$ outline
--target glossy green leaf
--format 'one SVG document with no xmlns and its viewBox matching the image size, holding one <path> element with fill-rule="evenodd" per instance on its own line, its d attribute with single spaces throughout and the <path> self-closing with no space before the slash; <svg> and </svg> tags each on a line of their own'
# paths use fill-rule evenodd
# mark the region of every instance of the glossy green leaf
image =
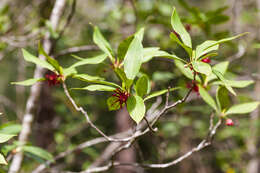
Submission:
<svg viewBox="0 0 260 173">
<path fill-rule="evenodd" d="M 216 103 L 212 97 L 210 95 L 205 89 L 205 88 L 200 85 L 199 86 L 199 91 L 200 95 L 205 102 L 215 110 L 217 111 L 218 110 L 217 107 Z"/>
<path fill-rule="evenodd" d="M 140 69 L 142 63 L 143 55 L 143 47 L 140 39 L 138 38 L 141 36 L 136 35 L 135 36 L 130 45 L 125 56 L 124 63 L 124 71 L 126 75 L 127 78 L 133 80 L 136 76 Z"/>
<path fill-rule="evenodd" d="M 2 154 L 0 154 L 0 164 L 7 165 L 8 164 L 6 160 Z"/>
<path fill-rule="evenodd" d="M 212 67 L 212 70 L 216 70 L 220 72 L 220 73 L 224 75 L 226 72 L 228 68 L 229 64 L 229 62 L 227 61 L 223 61 L 225 62 L 221 62 L 217 64 Z M 210 81 L 218 78 L 217 77 L 214 73 L 212 73 L 208 76 L 207 80 Z"/>
<path fill-rule="evenodd" d="M 33 78 L 32 79 L 28 79 L 24 81 L 16 82 L 11 82 L 11 84 L 17 85 L 30 86 L 36 83 L 37 82 L 43 81 L 47 79 L 43 78 L 35 78 L 37 79 Z"/>
<path fill-rule="evenodd" d="M 38 44 L 39 54 L 40 54 L 44 55 L 48 63 L 52 65 L 53 67 L 59 74 L 63 74 L 63 70 L 61 66 L 59 65 L 58 61 L 57 61 L 53 58 L 48 55 L 43 48 L 40 43 Z"/>
<path fill-rule="evenodd" d="M 236 94 L 232 87 L 229 85 L 227 81 L 224 77 L 219 71 L 215 70 L 213 70 L 213 72 L 218 78 L 218 79 L 222 81 L 224 85 L 229 91 L 230 92 L 234 95 L 236 96 Z"/>
<path fill-rule="evenodd" d="M 98 64 L 102 62 L 106 59 L 107 55 L 105 54 L 100 54 L 102 55 L 95 56 L 91 58 L 86 58 L 75 63 L 71 66 L 68 68 L 76 68 L 76 67 L 88 64 Z M 81 58 L 75 55 L 71 55 L 74 57 Z"/>
<path fill-rule="evenodd" d="M 122 69 L 118 68 L 115 68 L 114 70 L 119 78 L 121 79 L 122 83 L 122 87 L 126 89 L 127 90 L 129 90 L 130 89 L 133 82 L 134 81 L 127 78 L 125 73 Z"/>
<path fill-rule="evenodd" d="M 117 88 L 121 88 L 120 86 L 114 83 L 106 81 L 103 80 L 105 79 L 98 76 L 93 76 L 85 74 L 75 74 L 77 75 L 73 75 L 72 77 L 86 82 L 95 83 L 107 85 L 113 86 Z"/>
<path fill-rule="evenodd" d="M 246 103 L 235 105 L 228 109 L 225 113 L 226 115 L 235 114 L 245 114 L 249 113 L 253 111 L 258 107 L 259 103 L 260 102 L 248 102 L 250 103 Z"/>
<path fill-rule="evenodd" d="M 191 48 L 192 48 L 192 45 L 190 36 L 181 22 L 181 21 L 177 12 L 175 8 L 174 8 L 172 13 L 171 20 L 171 24 L 175 32 L 179 34 L 181 38 L 183 43 L 187 46 Z"/>
<path fill-rule="evenodd" d="M 119 61 L 125 60 L 124 59 L 126 54 L 129 47 L 129 46 L 134 38 L 134 35 L 133 35 L 129 37 L 128 37 L 120 43 L 117 51 L 117 57 Z"/>
<path fill-rule="evenodd" d="M 120 102 L 119 102 L 117 97 L 112 96 L 107 99 L 107 103 L 109 111 L 117 110 L 120 109 Z M 123 103 L 122 108 L 124 105 Z"/>
<path fill-rule="evenodd" d="M 209 41 L 206 41 L 196 47 L 196 51 L 195 60 L 196 60 L 202 56 L 212 51 L 218 50 L 219 46 L 218 44 L 214 46 L 210 47 L 209 46 L 216 43 L 216 41 L 211 40 L 207 40 Z"/>
<path fill-rule="evenodd" d="M 142 97 L 147 94 L 148 94 L 149 88 L 147 87 L 151 86 L 149 84 L 149 79 L 147 75 L 144 75 L 140 77 L 137 81 L 135 87 L 136 92 L 138 96 Z"/>
<path fill-rule="evenodd" d="M 114 61 L 114 54 L 112 49 L 110 45 L 106 39 L 104 37 L 97 26 L 95 26 L 94 29 L 93 40 L 95 44 L 97 44 L 100 49 L 108 55 L 112 62 Z"/>
<path fill-rule="evenodd" d="M 212 72 L 211 66 L 209 64 L 199 61 L 195 61 L 191 63 L 193 64 L 192 65 L 195 71 L 206 75 L 207 76 L 209 76 Z"/>
<path fill-rule="evenodd" d="M 70 76 L 77 74 L 77 72 L 75 68 L 69 68 L 71 67 L 68 68 L 64 68 L 63 70 L 63 74 L 66 79 L 69 75 Z"/>
<path fill-rule="evenodd" d="M 245 35 L 246 34 L 248 34 L 248 32 L 246 32 L 241 34 L 240 34 L 236 36 L 231 37 L 222 39 L 215 42 L 213 42 L 206 47 L 205 50 L 215 46 L 219 44 L 227 42 L 235 39 Z"/>
<path fill-rule="evenodd" d="M 53 162 L 54 160 L 52 154 L 45 150 L 41 148 L 34 146 L 24 146 L 22 147 L 23 151 L 28 152 L 37 156 L 43 159 Z"/>
<path fill-rule="evenodd" d="M 212 82 L 212 85 L 225 85 L 225 83 L 230 86 L 230 87 L 239 88 L 243 88 L 248 86 L 254 83 L 254 81 L 252 80 L 244 80 L 236 81 L 230 80 L 226 80 L 226 82 L 218 81 Z"/>
<path fill-rule="evenodd" d="M 145 115 L 145 105 L 143 99 L 139 96 L 135 96 L 131 95 L 127 100 L 127 109 L 129 113 L 131 118 L 138 124 L 143 118 Z"/>
<path fill-rule="evenodd" d="M 81 88 L 70 88 L 72 89 L 77 90 L 81 90 L 96 91 L 112 91 L 116 90 L 116 88 L 111 86 L 104 85 L 100 85 L 96 84 L 98 85 L 91 85 Z"/>
<path fill-rule="evenodd" d="M 0 136 L 0 143 L 2 143 L 6 142 L 12 138 L 12 137 L 17 136 L 12 134 L 7 134 L 1 133 Z"/>
<path fill-rule="evenodd" d="M 146 97 L 145 96 L 144 101 L 146 101 L 152 98 L 157 97 L 161 95 L 165 94 L 169 91 L 172 92 L 170 91 L 174 91 L 181 88 L 179 87 L 175 87 L 177 88 L 163 89 L 165 90 L 156 91 L 152 93 Z"/>
<path fill-rule="evenodd" d="M 182 43 L 177 36 L 173 33 L 171 33 L 170 36 L 171 39 L 176 42 L 182 47 L 183 47 L 190 57 L 192 56 L 192 48 Z"/>
<path fill-rule="evenodd" d="M 6 124 L 1 125 L 0 128 L 0 134 L 10 134 L 15 135 L 19 133 L 21 131 L 22 127 L 20 124 L 4 123 Z"/>
<path fill-rule="evenodd" d="M 230 105 L 230 99 L 228 94 L 228 90 L 224 87 L 220 86 L 221 87 L 218 87 L 216 94 L 216 96 L 217 104 L 220 110 L 226 110 Z"/>
<path fill-rule="evenodd" d="M 142 61 L 143 63 L 146 62 L 150 61 L 152 58 L 157 57 L 169 58 L 170 59 L 184 61 L 182 62 L 187 63 L 186 61 L 180 58 L 175 55 L 172 55 L 164 51 L 158 49 L 161 49 L 157 47 L 150 47 L 148 48 L 144 48 L 143 54 L 144 53 L 143 57 L 143 61 Z"/>
<path fill-rule="evenodd" d="M 44 68 L 46 68 L 50 70 L 50 71 L 54 71 L 55 70 L 53 66 L 46 61 L 38 58 L 31 54 L 27 51 L 24 49 L 22 49 L 22 52 L 25 60 L 29 62 L 31 62 Z"/>
</svg>

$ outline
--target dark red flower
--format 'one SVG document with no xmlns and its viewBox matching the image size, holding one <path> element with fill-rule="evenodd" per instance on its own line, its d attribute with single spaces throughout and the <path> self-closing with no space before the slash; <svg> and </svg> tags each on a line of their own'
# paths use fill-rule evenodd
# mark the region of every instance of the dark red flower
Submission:
<svg viewBox="0 0 260 173">
<path fill-rule="evenodd" d="M 197 84 L 195 83 L 197 82 L 192 81 L 192 83 L 187 83 L 186 86 L 187 88 L 192 89 L 192 91 L 198 94 L 199 96 L 199 88 Z"/>
<path fill-rule="evenodd" d="M 205 63 L 210 63 L 211 62 L 210 58 L 207 57 L 207 58 L 202 59 L 201 61 Z"/>
<path fill-rule="evenodd" d="M 125 103 L 126 103 L 128 98 L 130 95 L 127 91 L 124 91 L 118 88 L 115 90 L 114 89 L 114 94 L 111 96 L 116 97 L 116 100 L 112 105 L 116 104 L 114 103 L 119 103 L 121 109 Z"/>
<path fill-rule="evenodd" d="M 226 123 L 224 123 L 228 126 L 234 126 L 234 123 L 232 119 L 226 119 Z"/>
<path fill-rule="evenodd" d="M 191 30 L 191 25 L 190 24 L 186 24 L 185 27 L 185 28 L 189 33 Z"/>
<path fill-rule="evenodd" d="M 46 74 L 45 77 L 47 81 L 49 86 L 53 86 L 59 84 L 60 84 L 62 77 L 63 76 L 55 73 L 49 73 L 51 74 Z"/>
</svg>

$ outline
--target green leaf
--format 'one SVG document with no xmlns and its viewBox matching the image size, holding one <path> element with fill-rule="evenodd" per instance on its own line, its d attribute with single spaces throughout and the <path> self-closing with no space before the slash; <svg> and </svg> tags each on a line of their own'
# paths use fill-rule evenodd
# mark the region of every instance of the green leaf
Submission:
<svg viewBox="0 0 260 173">
<path fill-rule="evenodd" d="M 245 114 L 249 113 L 253 111 L 258 107 L 259 103 L 260 102 L 248 102 L 250 103 L 246 103 L 235 105 L 228 109 L 225 113 L 226 115 L 235 114 Z"/>
<path fill-rule="evenodd" d="M 17 135 L 9 134 L 5 134 L 1 133 L 0 136 L 0 143 L 2 143 L 6 142 L 12 138 L 13 137 Z"/>
<path fill-rule="evenodd" d="M 189 67 L 185 67 L 185 64 L 178 60 L 175 60 L 174 62 L 177 67 L 181 72 L 183 75 L 192 80 L 193 80 L 194 77 L 193 72 Z M 200 84 L 201 82 L 201 81 L 199 77 L 198 76 L 197 74 L 196 77 L 196 82 L 197 80 Z"/>
<path fill-rule="evenodd" d="M 162 90 L 158 91 L 156 91 L 152 93 L 146 97 L 145 96 L 144 101 L 146 101 L 150 99 L 164 94 L 168 92 L 168 91 L 172 92 L 170 91 L 174 91 L 181 88 L 179 87 L 175 87 L 177 88 L 170 88 L 169 90 L 167 89 Z"/>
<path fill-rule="evenodd" d="M 20 124 L 4 123 L 6 124 L 1 125 L 0 128 L 0 134 L 10 134 L 15 135 L 19 133 L 21 131 L 22 127 Z"/>
<path fill-rule="evenodd" d="M 127 109 L 129 113 L 131 118 L 138 124 L 143 118 L 145 115 L 145 106 L 144 102 L 142 98 L 138 96 L 135 96 L 131 95 L 127 100 Z"/>
<path fill-rule="evenodd" d="M 171 33 L 170 36 L 171 39 L 176 42 L 182 47 L 183 47 L 190 57 L 192 56 L 192 48 L 187 46 L 181 42 L 177 36 L 175 34 Z"/>
<path fill-rule="evenodd" d="M 134 81 L 127 78 L 125 73 L 122 69 L 118 68 L 115 68 L 114 70 L 119 78 L 121 79 L 122 83 L 122 87 L 126 89 L 127 90 L 129 90 L 130 89 L 133 82 Z"/>
<path fill-rule="evenodd" d="M 96 91 L 112 91 L 116 90 L 116 88 L 111 86 L 103 85 L 91 85 L 81 88 L 70 88 L 72 89 L 77 90 L 81 90 Z"/>
<path fill-rule="evenodd" d="M 114 54 L 112 49 L 110 45 L 106 39 L 104 37 L 97 26 L 95 26 L 94 29 L 93 39 L 94 43 L 98 45 L 99 48 L 107 54 L 112 62 L 114 62 Z"/>
<path fill-rule="evenodd" d="M 77 74 L 77 72 L 75 68 L 69 68 L 71 67 L 68 68 L 64 68 L 63 70 L 63 74 L 66 79 L 69 75 L 70 76 Z"/>
<path fill-rule="evenodd" d="M 244 80 L 236 81 L 230 80 L 226 80 L 226 83 L 230 86 L 236 88 L 243 88 L 248 86 L 254 83 L 254 81 L 252 80 Z"/>
<path fill-rule="evenodd" d="M 98 76 L 92 76 L 85 74 L 75 74 L 77 75 L 73 75 L 72 77 L 86 82 L 97 83 L 107 85 L 113 86 L 117 88 L 121 88 L 122 89 L 120 86 L 114 83 L 106 81 L 103 80 L 105 79 Z"/>
<path fill-rule="evenodd" d="M 117 55 L 118 60 L 120 61 L 124 60 L 126 54 L 130 44 L 134 38 L 134 35 L 133 35 L 129 37 L 128 37 L 120 43 L 117 51 L 118 54 Z"/>
<path fill-rule="evenodd" d="M 219 71 L 215 70 L 213 70 L 213 72 L 218 78 L 218 79 L 222 81 L 224 85 L 229 91 L 230 92 L 234 95 L 236 96 L 236 94 L 232 87 L 229 85 L 227 81 L 224 77 Z"/>
<path fill-rule="evenodd" d="M 216 95 L 217 104 L 220 110 L 222 111 L 227 109 L 230 105 L 230 99 L 228 94 L 228 90 L 224 87 L 219 86 L 217 90 Z"/>
<path fill-rule="evenodd" d="M 0 164 L 7 165 L 8 165 L 8 164 L 3 155 L 1 153 L 0 156 Z"/>
<path fill-rule="evenodd" d="M 16 82 L 11 82 L 11 84 L 17 85 L 30 86 L 36 83 L 37 82 L 43 81 L 47 79 L 43 78 L 31 78 L 33 79 L 28 79 L 24 81 Z"/>
<path fill-rule="evenodd" d="M 204 50 L 206 50 L 219 44 L 227 42 L 233 40 L 242 36 L 246 34 L 248 34 L 248 32 L 247 32 L 240 34 L 236 36 L 231 37 L 222 39 L 218 41 L 214 42 L 213 42 L 207 46 Z"/>
<path fill-rule="evenodd" d="M 212 67 L 212 70 L 216 70 L 220 72 L 220 73 L 224 75 L 226 72 L 228 68 L 229 64 L 229 62 L 227 61 L 223 61 L 225 62 L 221 62 L 217 64 Z M 217 77 L 214 73 L 212 73 L 208 76 L 207 80 L 210 81 L 218 78 Z"/>
<path fill-rule="evenodd" d="M 25 60 L 29 62 L 31 62 L 44 68 L 46 68 L 50 70 L 50 71 L 54 71 L 55 70 L 53 66 L 47 62 L 38 58 L 31 54 L 27 51 L 24 49 L 22 49 L 22 52 Z"/>
<path fill-rule="evenodd" d="M 207 76 L 209 76 L 212 72 L 211 66 L 209 64 L 199 61 L 195 61 L 191 63 L 193 64 L 192 65 L 195 71 L 206 75 Z"/>
<path fill-rule="evenodd" d="M 210 95 L 204 88 L 204 86 L 203 88 L 200 84 L 199 87 L 199 92 L 203 100 L 210 106 L 215 110 L 217 111 L 218 110 L 217 107 L 216 103 L 212 97 Z"/>
<path fill-rule="evenodd" d="M 175 55 L 172 55 L 164 51 L 158 49 L 161 49 L 157 47 L 150 47 L 148 48 L 144 48 L 143 55 L 143 60 L 142 62 L 144 63 L 149 61 L 154 57 L 159 57 L 168 58 L 170 59 L 184 61 L 182 62 L 187 63 L 186 61 L 180 58 Z"/>
<path fill-rule="evenodd" d="M 22 147 L 23 151 L 28 152 L 37 156 L 43 159 L 53 162 L 54 160 L 53 156 L 51 155 L 53 154 L 51 154 L 45 150 L 41 148 L 33 146 L 24 146 Z"/>
<path fill-rule="evenodd" d="M 209 46 L 216 43 L 216 41 L 211 40 L 207 40 L 209 41 L 206 41 L 196 47 L 196 53 L 195 60 L 196 60 L 202 56 L 212 51 L 218 50 L 219 46 L 218 44 L 214 46 L 210 47 Z"/>
<path fill-rule="evenodd" d="M 181 22 L 181 21 L 175 8 L 174 7 L 173 12 L 171 18 L 171 24 L 175 32 L 179 34 L 181 38 L 183 43 L 187 46 L 191 48 L 192 48 L 192 45 L 190 36 Z"/>
<path fill-rule="evenodd" d="M 109 111 L 117 110 L 120 109 L 120 102 L 119 104 L 118 98 L 117 98 L 113 96 L 112 96 L 107 99 L 107 103 Z M 122 108 L 124 105 L 123 103 Z"/>
<path fill-rule="evenodd" d="M 56 71 L 60 74 L 63 74 L 63 70 L 61 66 L 59 65 L 58 61 L 57 61 L 48 55 L 44 50 L 40 43 L 38 44 L 39 54 L 40 54 L 44 55 L 46 58 L 48 63 L 52 65 Z"/>
<path fill-rule="evenodd" d="M 147 94 L 148 94 L 149 88 L 148 89 L 149 85 L 149 79 L 147 75 L 144 75 L 140 77 L 137 81 L 135 87 L 136 92 L 138 96 L 142 97 Z"/>
<path fill-rule="evenodd" d="M 84 65 L 89 64 L 98 64 L 102 62 L 106 59 L 107 55 L 105 54 L 100 54 L 102 55 L 95 56 L 91 58 L 86 58 L 75 63 L 71 66 L 68 68 L 73 68 Z M 75 55 L 71 55 L 74 57 L 80 58 L 82 58 Z"/>
<path fill-rule="evenodd" d="M 129 46 L 129 47 L 125 56 L 124 63 L 124 71 L 125 73 L 127 78 L 133 80 L 136 76 L 140 69 L 142 63 L 143 55 L 143 47 L 141 41 L 137 35 L 136 35 Z"/>
</svg>

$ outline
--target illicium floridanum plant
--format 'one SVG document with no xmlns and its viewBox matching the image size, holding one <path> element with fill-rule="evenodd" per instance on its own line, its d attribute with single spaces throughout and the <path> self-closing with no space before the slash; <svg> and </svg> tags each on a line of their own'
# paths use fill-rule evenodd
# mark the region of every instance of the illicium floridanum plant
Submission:
<svg viewBox="0 0 260 173">
<path fill-rule="evenodd" d="M 212 40 L 208 40 L 193 48 L 191 37 L 182 24 L 175 7 L 171 17 L 171 23 L 173 30 L 170 34 L 170 38 L 183 48 L 186 52 L 189 58 L 182 58 L 164 51 L 157 47 L 143 47 L 142 42 L 144 34 L 144 28 L 139 29 L 136 33 L 123 40 L 119 45 L 117 51 L 113 50 L 108 41 L 105 39 L 97 26 L 94 27 L 93 39 L 96 45 L 101 49 L 103 53 L 97 56 L 90 58 L 82 58 L 74 56 L 79 61 L 74 64 L 66 68 L 60 66 L 56 60 L 48 56 L 39 44 L 39 54 L 43 54 L 46 58 L 46 60 L 39 59 L 24 49 L 22 51 L 25 60 L 34 63 L 47 69 L 52 72 L 47 74 L 44 78 L 30 79 L 20 82 L 12 82 L 15 84 L 28 86 L 40 81 L 48 81 L 48 85 L 55 85 L 61 83 L 65 84 L 67 78 L 71 77 L 88 83 L 89 85 L 83 88 L 71 88 L 76 89 L 92 91 L 106 91 L 111 92 L 111 96 L 107 100 L 108 110 L 115 110 L 119 109 L 126 105 L 128 111 L 132 119 L 138 124 L 144 117 L 146 112 L 145 101 L 179 88 L 171 88 L 151 93 L 150 82 L 148 76 L 140 71 L 142 64 L 147 62 L 156 57 L 168 58 L 173 60 L 176 66 L 184 76 L 192 80 L 190 87 L 189 85 L 190 90 L 198 93 L 201 97 L 215 112 L 221 118 L 226 119 L 226 125 L 233 125 L 233 121 L 226 117 L 232 114 L 243 114 L 248 113 L 257 108 L 260 102 L 254 102 L 244 103 L 232 106 L 230 104 L 228 95 L 230 91 L 235 97 L 236 94 L 233 88 L 242 88 L 254 83 L 250 80 L 244 81 L 234 81 L 225 78 L 225 74 L 228 68 L 229 62 L 227 61 L 221 62 L 213 66 L 210 63 L 210 59 L 217 55 L 219 45 L 245 35 L 245 33 L 232 37 L 223 39 L 216 41 Z M 76 68 L 80 66 L 92 64 L 98 64 L 108 59 L 112 65 L 113 72 L 117 75 L 121 82 L 120 84 L 108 81 L 98 76 L 93 76 L 86 74 L 78 74 Z M 213 85 L 217 86 L 217 89 L 214 100 L 208 91 Z"/>
</svg>

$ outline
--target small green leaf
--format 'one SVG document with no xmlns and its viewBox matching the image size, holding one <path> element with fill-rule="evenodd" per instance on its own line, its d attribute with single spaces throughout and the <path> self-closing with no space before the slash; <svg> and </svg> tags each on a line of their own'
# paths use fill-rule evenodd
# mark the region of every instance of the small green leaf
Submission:
<svg viewBox="0 0 260 173">
<path fill-rule="evenodd" d="M 112 49 L 110 45 L 106 39 L 104 37 L 97 26 L 95 26 L 94 29 L 93 39 L 95 44 L 97 44 L 99 48 L 107 54 L 112 62 L 114 62 L 114 54 Z"/>
<path fill-rule="evenodd" d="M 33 78 L 32 79 L 28 79 L 24 81 L 16 82 L 11 82 L 11 84 L 17 85 L 30 86 L 36 83 L 37 82 L 43 81 L 47 79 L 43 78 L 36 78 L 38 79 Z"/>
<path fill-rule="evenodd" d="M 113 86 L 117 88 L 121 88 L 122 89 L 120 86 L 114 83 L 106 81 L 103 80 L 105 79 L 98 76 L 92 76 L 85 74 L 76 74 L 71 77 L 87 82 L 93 83 L 97 83 L 107 85 Z"/>
<path fill-rule="evenodd" d="M 192 48 L 191 38 L 190 37 L 189 33 L 188 33 L 183 25 L 175 8 L 174 7 L 173 12 L 171 18 L 171 24 L 175 32 L 179 34 L 181 38 L 183 43 L 187 46 L 191 48 Z"/>
<path fill-rule="evenodd" d="M 29 62 L 31 62 L 44 68 L 46 68 L 50 70 L 50 71 L 54 71 L 55 70 L 53 66 L 47 62 L 43 60 L 38 58 L 31 54 L 27 51 L 24 49 L 22 49 L 22 52 L 25 60 Z"/>
<path fill-rule="evenodd" d="M 146 101 L 150 99 L 164 94 L 168 92 L 169 91 L 171 91 L 170 92 L 181 88 L 179 87 L 175 87 L 177 88 L 171 88 L 168 90 L 169 89 L 159 90 L 161 91 L 156 91 L 152 93 L 146 97 L 145 96 L 144 101 Z"/>
<path fill-rule="evenodd" d="M 216 43 L 216 41 L 211 40 L 207 40 L 209 41 L 206 41 L 196 47 L 196 53 L 195 60 L 196 60 L 202 56 L 212 51 L 218 50 L 219 46 L 218 44 L 214 46 L 210 47 L 209 46 Z"/>
<path fill-rule="evenodd" d="M 149 79 L 147 75 L 144 75 L 140 77 L 137 81 L 135 87 L 136 92 L 138 96 L 142 97 L 147 94 L 148 94 L 149 88 L 148 89 L 149 85 Z"/>
<path fill-rule="evenodd" d="M 199 61 L 195 61 L 191 63 L 193 64 L 192 65 L 195 71 L 206 75 L 207 76 L 209 76 L 212 72 L 211 66 L 209 64 Z"/>
<path fill-rule="evenodd" d="M 0 154 L 0 164 L 7 165 L 8 165 L 7 161 L 6 160 L 2 154 Z"/>
<path fill-rule="evenodd" d="M 107 99 L 107 103 L 109 111 L 117 110 L 120 109 L 120 102 L 117 100 L 119 99 L 113 96 L 112 96 Z M 124 106 L 124 105 L 125 104 L 121 105 Z"/>
<path fill-rule="evenodd" d="M 100 54 L 102 55 L 95 56 L 91 58 L 86 58 L 77 62 L 68 68 L 73 68 L 84 65 L 89 64 L 98 64 L 102 62 L 106 59 L 107 55 L 105 54 Z M 81 58 L 75 55 L 71 55 L 74 57 Z"/>
<path fill-rule="evenodd" d="M 212 97 L 210 95 L 204 88 L 204 86 L 203 88 L 200 84 L 199 87 L 199 92 L 203 100 L 210 106 L 215 110 L 217 111 L 218 110 L 217 107 L 216 103 Z"/>
<path fill-rule="evenodd" d="M 4 123 L 6 124 L 1 125 L 0 128 L 0 134 L 10 134 L 15 135 L 19 133 L 21 131 L 22 127 L 20 124 Z"/>
<path fill-rule="evenodd" d="M 53 156 L 51 155 L 53 154 L 51 154 L 45 150 L 41 148 L 33 146 L 24 146 L 22 147 L 23 151 L 28 152 L 37 156 L 43 159 L 53 162 L 54 160 Z"/>
<path fill-rule="evenodd" d="M 77 90 L 81 90 L 96 91 L 112 91 L 116 90 L 116 88 L 111 86 L 103 85 L 91 85 L 81 88 L 70 88 L 72 89 Z"/>
<path fill-rule="evenodd" d="M 216 95 L 217 104 L 220 110 L 222 110 L 222 111 L 227 109 L 230 105 L 230 99 L 228 94 L 228 90 L 224 87 L 219 86 L 217 90 Z"/>
<path fill-rule="evenodd" d="M 127 100 L 127 109 L 131 117 L 137 124 L 142 120 L 145 115 L 145 106 L 144 102 L 142 98 L 138 96 L 132 96 L 134 95 L 130 96 Z"/>
<path fill-rule="evenodd" d="M 130 45 L 125 56 L 124 63 L 124 71 L 128 79 L 129 79 L 133 80 L 136 76 L 140 69 L 142 63 L 143 55 L 143 48 L 140 38 L 139 40 L 139 36 L 135 35 L 135 36 Z"/>
<path fill-rule="evenodd" d="M 172 55 L 164 51 L 158 49 L 161 49 L 157 47 L 150 47 L 148 48 L 144 48 L 144 52 L 142 53 L 144 53 L 143 57 L 143 61 L 142 62 L 144 63 L 150 61 L 152 58 L 157 57 L 169 58 L 170 59 L 184 61 L 182 62 L 187 63 L 186 61 L 180 58 L 175 55 Z"/>
<path fill-rule="evenodd" d="M 254 81 L 252 80 L 244 80 L 236 81 L 230 80 L 226 80 L 226 83 L 230 86 L 236 88 L 243 88 L 248 86 L 254 83 Z"/>
<path fill-rule="evenodd" d="M 118 68 L 115 68 L 114 70 L 119 78 L 121 79 L 122 83 L 122 87 L 126 89 L 127 90 L 129 90 L 130 89 L 133 82 L 134 81 L 127 78 L 125 73 L 122 69 Z"/>
<path fill-rule="evenodd" d="M 245 114 L 249 113 L 253 111 L 258 107 L 259 103 L 260 102 L 248 102 L 250 103 L 246 103 L 235 105 L 228 109 L 225 113 L 226 115 L 235 114 Z"/>
<path fill-rule="evenodd" d="M 171 39 L 176 42 L 182 47 L 183 47 L 190 57 L 192 56 L 192 48 L 182 43 L 177 36 L 173 33 L 171 33 L 170 36 Z"/>
<path fill-rule="evenodd" d="M 69 75 L 70 76 L 77 74 L 77 72 L 75 68 L 69 68 L 71 67 L 68 68 L 64 68 L 63 70 L 63 74 L 66 79 Z"/>
<path fill-rule="evenodd" d="M 222 81 L 224 85 L 229 91 L 230 92 L 234 95 L 236 96 L 236 94 L 232 87 L 229 85 L 227 81 L 224 77 L 219 71 L 215 70 L 213 70 L 213 72 L 218 78 L 218 79 Z"/>
<path fill-rule="evenodd" d="M 12 138 L 13 137 L 17 135 L 7 134 L 5 134 L 1 133 L 0 136 L 0 143 L 2 143 L 6 142 Z"/>
<path fill-rule="evenodd" d="M 225 62 L 221 62 L 217 64 L 212 67 L 212 70 L 216 70 L 220 72 L 220 73 L 224 75 L 226 72 L 228 68 L 229 64 L 229 62 L 227 61 L 223 61 Z M 217 77 L 214 73 L 210 73 L 212 74 L 208 76 L 207 80 L 210 81 L 218 78 Z"/>
<path fill-rule="evenodd" d="M 133 35 L 129 37 L 128 37 L 120 43 L 117 51 L 118 54 L 117 55 L 118 60 L 120 61 L 124 60 L 126 54 L 130 44 L 134 38 L 134 35 Z"/>
<path fill-rule="evenodd" d="M 39 54 L 40 54 L 44 55 L 47 60 L 48 63 L 51 64 L 54 68 L 59 74 L 63 74 L 63 70 L 61 66 L 59 65 L 58 61 L 57 61 L 53 58 L 48 55 L 44 50 L 40 43 L 38 44 Z"/>
</svg>

